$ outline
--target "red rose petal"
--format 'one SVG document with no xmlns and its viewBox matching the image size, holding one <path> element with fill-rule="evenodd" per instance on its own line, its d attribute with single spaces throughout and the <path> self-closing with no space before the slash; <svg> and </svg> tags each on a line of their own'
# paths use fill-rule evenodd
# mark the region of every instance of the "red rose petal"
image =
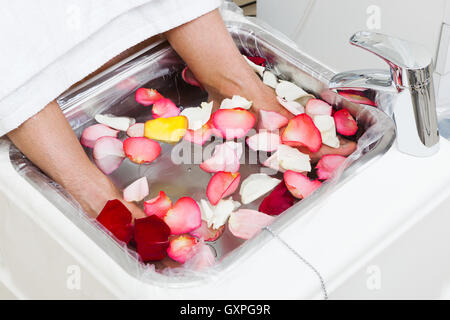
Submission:
<svg viewBox="0 0 450 320">
<path fill-rule="evenodd" d="M 136 103 L 137 102 L 145 106 L 149 106 L 153 104 L 157 101 L 164 98 L 158 91 L 154 89 L 140 88 L 136 91 L 135 96 Z"/>
<path fill-rule="evenodd" d="M 259 56 L 246 56 L 249 60 L 258 65 L 265 67 L 266 65 L 266 59 Z"/>
<path fill-rule="evenodd" d="M 124 242 L 128 244 L 131 239 L 133 234 L 132 217 L 131 213 L 121 201 L 116 199 L 108 201 L 96 219 L 102 225 L 108 230 L 119 240 Z"/>
<path fill-rule="evenodd" d="M 136 249 L 141 258 L 144 262 L 149 261 L 155 261 L 163 259 L 166 255 L 166 251 L 169 245 L 169 241 L 170 229 L 164 221 L 155 215 L 144 218 L 135 220 L 135 232 L 134 237 L 136 244 Z"/>
<path fill-rule="evenodd" d="M 201 212 L 199 207 L 195 200 L 189 197 L 181 197 L 175 204 L 171 209 L 169 209 L 164 217 L 164 220 L 170 228 L 172 234 L 177 235 L 190 232 L 200 227 L 201 223 Z"/>
<path fill-rule="evenodd" d="M 300 114 L 289 120 L 288 124 L 281 137 L 282 143 L 291 146 L 306 146 L 312 152 L 317 152 L 320 148 L 322 144 L 322 140 L 320 131 L 318 130 L 313 121 L 308 115 L 304 114 Z"/>
<path fill-rule="evenodd" d="M 123 148 L 126 156 L 132 161 L 139 164 L 145 163 L 149 163 L 155 160 L 159 155 L 161 151 L 161 147 L 158 142 L 148 138 L 144 137 L 130 137 L 123 142 Z"/>
<path fill-rule="evenodd" d="M 280 214 L 292 206 L 295 202 L 295 198 L 289 191 L 286 186 L 284 182 L 281 182 L 268 196 L 264 198 L 259 207 L 258 211 L 265 213 L 269 215 L 278 215 Z"/>
<path fill-rule="evenodd" d="M 145 212 L 148 216 L 153 215 L 155 215 L 163 219 L 167 212 L 172 206 L 172 202 L 168 196 L 163 192 L 165 191 L 160 191 L 158 196 L 154 198 L 144 202 L 144 206 Z"/>
<path fill-rule="evenodd" d="M 341 110 L 336 111 L 333 116 L 335 121 L 336 129 L 337 132 L 345 136 L 351 136 L 355 134 L 357 132 L 358 128 L 357 124 L 355 120 L 349 112 L 345 109 L 341 109 Z"/>
<path fill-rule="evenodd" d="M 319 161 L 316 166 L 318 178 L 321 180 L 325 180 L 330 178 L 335 170 L 339 168 L 344 162 L 346 158 L 346 157 L 340 155 L 336 155 L 330 154 L 328 155 L 324 155 Z"/>
<path fill-rule="evenodd" d="M 212 121 L 214 125 L 214 128 L 218 129 L 222 135 L 226 139 L 238 139 L 244 137 L 248 132 L 254 125 L 256 120 L 254 115 L 248 111 L 241 108 L 237 108 L 233 109 L 220 109 L 215 112 L 212 116 Z"/>
<path fill-rule="evenodd" d="M 226 197 L 236 191 L 240 180 L 240 176 L 239 172 L 234 173 L 226 172 L 218 172 L 212 176 L 208 184 L 206 193 L 208 199 L 212 205 L 216 205 L 221 199 Z"/>
<path fill-rule="evenodd" d="M 311 180 L 306 176 L 301 173 L 296 172 L 288 170 L 284 174 L 284 181 L 288 189 L 294 197 L 301 199 L 308 197 L 310 195 L 317 189 L 321 186 L 321 182 L 318 180 Z"/>
</svg>

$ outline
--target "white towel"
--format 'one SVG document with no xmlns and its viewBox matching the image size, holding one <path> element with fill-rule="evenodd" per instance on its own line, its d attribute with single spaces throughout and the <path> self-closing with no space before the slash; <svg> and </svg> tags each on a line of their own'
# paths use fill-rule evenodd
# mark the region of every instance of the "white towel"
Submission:
<svg viewBox="0 0 450 320">
<path fill-rule="evenodd" d="M 38 112 L 68 88 L 126 49 L 154 35 L 164 32 L 198 17 L 217 8 L 222 0 L 97 0 L 93 1 L 83 0 L 42 0 L 38 1 L 14 0 L 3 4 L 0 13 L 0 93 L 0 136 L 16 128 L 23 122 Z"/>
</svg>

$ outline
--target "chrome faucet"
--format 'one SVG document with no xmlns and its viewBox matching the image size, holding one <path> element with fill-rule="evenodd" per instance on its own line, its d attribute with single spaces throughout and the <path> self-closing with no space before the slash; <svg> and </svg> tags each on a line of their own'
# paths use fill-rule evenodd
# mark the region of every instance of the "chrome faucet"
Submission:
<svg viewBox="0 0 450 320">
<path fill-rule="evenodd" d="M 392 95 L 393 106 L 392 110 L 382 110 L 392 114 L 396 127 L 398 149 L 405 153 L 416 156 L 430 156 L 439 150 L 439 137 L 435 96 L 433 81 L 433 63 L 431 55 L 422 47 L 397 38 L 374 32 L 357 32 L 350 39 L 351 44 L 373 53 L 386 61 L 391 70 L 361 70 L 345 72 L 337 74 L 330 80 L 329 87 L 339 92 L 347 90 L 356 91 L 369 90 L 375 93 L 371 95 L 376 105 L 382 95 Z"/>
</svg>

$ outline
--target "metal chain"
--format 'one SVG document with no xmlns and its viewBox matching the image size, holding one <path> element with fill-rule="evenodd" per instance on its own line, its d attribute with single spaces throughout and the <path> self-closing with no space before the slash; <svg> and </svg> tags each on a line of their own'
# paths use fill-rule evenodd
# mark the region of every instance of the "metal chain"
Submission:
<svg viewBox="0 0 450 320">
<path fill-rule="evenodd" d="M 308 267 L 316 274 L 319 279 L 324 298 L 324 300 L 328 300 L 328 295 L 324 280 L 322 276 L 318 270 L 308 261 L 302 256 L 286 242 L 273 231 L 270 227 L 267 226 L 262 229 L 268 231 L 271 235 L 279 241 L 285 246 L 295 255 Z"/>
</svg>

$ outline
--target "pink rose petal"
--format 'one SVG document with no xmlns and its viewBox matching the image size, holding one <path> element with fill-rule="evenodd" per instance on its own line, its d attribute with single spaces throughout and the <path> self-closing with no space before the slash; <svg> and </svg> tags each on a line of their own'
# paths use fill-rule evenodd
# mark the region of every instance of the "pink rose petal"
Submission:
<svg viewBox="0 0 450 320">
<path fill-rule="evenodd" d="M 80 139 L 81 144 L 86 147 L 91 148 L 93 148 L 96 141 L 100 138 L 106 136 L 108 136 L 116 138 L 118 134 L 119 131 L 111 128 L 103 124 L 97 124 L 90 126 L 85 129 L 84 130 Z"/>
<path fill-rule="evenodd" d="M 269 225 L 273 222 L 275 218 L 255 210 L 245 209 L 241 209 L 236 211 L 231 214 L 228 222 L 228 226 L 231 233 L 235 236 L 242 239 L 246 239 L 246 240 L 251 238 L 261 231 L 261 229 Z"/>
<path fill-rule="evenodd" d="M 135 181 L 126 187 L 123 191 L 124 200 L 130 202 L 134 201 L 138 202 L 144 199 L 149 193 L 149 189 L 148 182 L 146 177 L 143 177 Z"/>
<path fill-rule="evenodd" d="M 123 145 L 122 141 L 118 139 L 113 137 L 106 136 L 100 138 L 95 142 L 93 150 L 93 155 L 94 161 L 99 169 L 105 174 L 109 174 L 116 170 L 120 165 L 125 157 L 123 149 Z"/>
</svg>

